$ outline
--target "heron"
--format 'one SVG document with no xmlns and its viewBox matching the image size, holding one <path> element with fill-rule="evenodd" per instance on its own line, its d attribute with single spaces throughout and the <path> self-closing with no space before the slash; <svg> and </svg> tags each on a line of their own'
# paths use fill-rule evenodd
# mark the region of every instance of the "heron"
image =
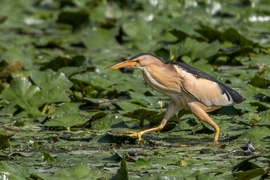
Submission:
<svg viewBox="0 0 270 180">
<path fill-rule="evenodd" d="M 138 132 L 126 132 L 130 136 L 137 137 L 139 142 L 141 141 L 144 134 L 162 130 L 170 118 L 179 110 L 184 109 L 191 111 L 198 119 L 208 124 L 214 128 L 214 138 L 213 143 L 217 145 L 220 131 L 220 127 L 213 121 L 207 113 L 218 109 L 224 106 L 229 106 L 235 103 L 240 103 L 244 101 L 244 98 L 237 92 L 216 79 L 212 76 L 200 70 L 182 62 L 171 62 L 166 64 L 158 57 L 154 55 L 146 53 L 142 53 L 132 57 L 124 61 L 108 67 L 105 69 L 135 68 L 140 69 L 146 82 L 154 89 L 170 97 L 171 99 L 168 105 L 165 115 L 158 126 Z"/>
</svg>

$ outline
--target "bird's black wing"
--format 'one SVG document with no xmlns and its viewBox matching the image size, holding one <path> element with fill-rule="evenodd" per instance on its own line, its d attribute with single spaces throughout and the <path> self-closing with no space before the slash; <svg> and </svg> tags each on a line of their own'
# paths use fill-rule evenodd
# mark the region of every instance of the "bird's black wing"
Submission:
<svg viewBox="0 0 270 180">
<path fill-rule="evenodd" d="M 189 76 L 190 80 L 187 80 L 190 82 L 186 82 L 186 86 L 183 88 L 185 89 L 191 94 L 202 101 L 206 105 L 221 105 L 223 106 L 232 104 L 232 102 L 239 103 L 243 102 L 245 100 L 244 99 L 239 93 L 222 83 L 212 76 L 198 69 L 181 62 L 177 62 L 173 63 L 170 63 L 176 65 L 184 70 L 188 73 L 192 75 L 195 79 L 193 79 L 193 81 L 191 76 Z M 211 99 L 211 93 L 215 93 L 214 91 L 219 87 L 220 97 L 224 99 L 220 100 L 219 99 L 217 92 L 215 97 L 213 94 L 213 97 L 217 98 L 212 100 Z M 196 96 L 196 89 L 198 93 L 200 89 L 204 89 L 204 96 L 202 96 L 198 94 Z M 224 98 L 224 94 L 226 95 L 227 99 L 227 104 L 225 102 Z M 200 99 L 200 97 L 205 97 L 205 99 Z"/>
</svg>

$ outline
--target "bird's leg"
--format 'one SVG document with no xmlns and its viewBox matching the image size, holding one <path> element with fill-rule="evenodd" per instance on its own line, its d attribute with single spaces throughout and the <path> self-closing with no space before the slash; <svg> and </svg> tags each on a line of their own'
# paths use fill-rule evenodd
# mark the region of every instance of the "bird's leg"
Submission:
<svg viewBox="0 0 270 180">
<path fill-rule="evenodd" d="M 207 123 L 212 126 L 215 130 L 213 143 L 216 144 L 218 144 L 218 140 L 220 129 L 219 127 L 209 116 L 200 106 L 195 103 L 189 103 L 190 110 L 194 113 L 193 114 L 201 120 Z"/>
<path fill-rule="evenodd" d="M 138 137 L 138 144 L 142 139 L 142 135 L 153 132 L 162 130 L 166 124 L 167 122 L 174 114 L 178 109 L 178 107 L 173 103 L 175 102 L 171 101 L 163 118 L 159 126 L 152 128 L 148 129 L 138 132 L 124 132 L 120 134 L 127 135 L 133 137 Z"/>
</svg>

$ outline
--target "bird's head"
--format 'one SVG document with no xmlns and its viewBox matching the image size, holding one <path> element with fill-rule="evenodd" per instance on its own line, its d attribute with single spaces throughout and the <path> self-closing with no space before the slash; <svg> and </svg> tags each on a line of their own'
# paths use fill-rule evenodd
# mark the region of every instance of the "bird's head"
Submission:
<svg viewBox="0 0 270 180">
<path fill-rule="evenodd" d="M 105 69 L 111 69 L 128 68 L 138 68 L 140 69 L 145 68 L 150 65 L 152 65 L 163 66 L 164 64 L 160 59 L 155 56 L 154 56 L 150 54 L 140 54 L 135 56 L 134 56 L 127 60 L 116 64 L 108 67 Z"/>
</svg>

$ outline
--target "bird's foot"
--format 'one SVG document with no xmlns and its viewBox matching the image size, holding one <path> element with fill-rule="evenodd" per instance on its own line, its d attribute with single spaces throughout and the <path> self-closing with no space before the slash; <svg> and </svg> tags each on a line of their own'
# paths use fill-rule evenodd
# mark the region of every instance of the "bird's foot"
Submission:
<svg viewBox="0 0 270 180">
<path fill-rule="evenodd" d="M 219 142 L 214 140 L 214 141 L 209 144 L 211 146 L 215 146 L 219 145 Z"/>
<path fill-rule="evenodd" d="M 138 143 L 140 143 L 142 139 L 142 133 L 140 132 L 123 132 L 121 133 L 120 134 L 120 135 L 132 137 L 137 137 L 138 139 Z"/>
</svg>

